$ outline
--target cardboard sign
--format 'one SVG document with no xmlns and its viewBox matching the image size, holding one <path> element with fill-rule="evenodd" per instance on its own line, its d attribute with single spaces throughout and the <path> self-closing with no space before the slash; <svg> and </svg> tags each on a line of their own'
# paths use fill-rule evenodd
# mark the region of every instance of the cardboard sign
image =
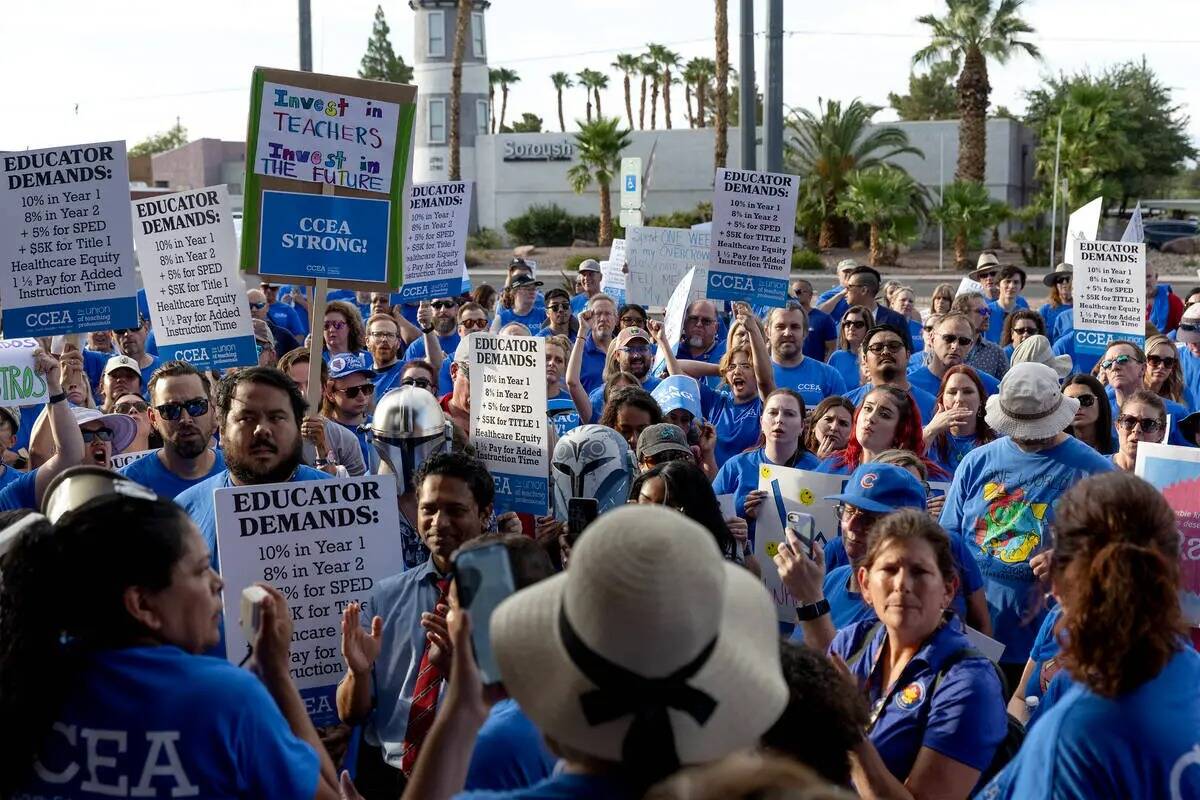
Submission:
<svg viewBox="0 0 1200 800">
<path fill-rule="evenodd" d="M 112 141 L 0 154 L 0 297 L 5 335 L 12 338 L 138 327 L 137 286 L 130 214 L 128 168 L 124 141 Z"/>
<path fill-rule="evenodd" d="M 627 301 L 645 306 L 664 307 L 686 271 L 695 266 L 707 266 L 709 259 L 710 236 L 707 232 L 668 228 L 633 227 L 626 229 L 625 258 L 629 266 L 626 282 Z"/>
<path fill-rule="evenodd" d="M 773 559 L 778 550 L 779 544 L 786 541 L 784 531 L 789 513 L 798 512 L 811 515 L 815 522 L 814 536 L 826 544 L 839 535 L 840 527 L 835 505 L 823 498 L 840 492 L 847 477 L 764 464 L 760 469 L 758 489 L 766 491 L 768 496 L 760 508 L 755 529 L 754 553 L 762 568 L 763 582 L 775 601 L 778 619 L 787 622 L 795 622 L 795 608 L 797 603 L 783 585 L 774 566 Z"/>
<path fill-rule="evenodd" d="M 696 268 L 691 268 L 682 277 L 672 293 L 667 303 L 663 321 L 664 335 L 673 353 L 678 346 L 682 332 L 682 326 L 687 309 L 691 302 L 691 297 L 696 286 Z M 651 369 L 651 374 L 657 374 L 665 364 L 665 356 L 659 352 Z M 703 291 L 703 277 L 699 284 L 700 291 Z"/>
<path fill-rule="evenodd" d="M 242 270 L 276 278 L 284 283 L 312 285 L 315 279 L 329 278 L 334 287 L 373 291 L 399 290 L 402 281 L 404 216 L 403 188 L 408 173 L 417 88 L 391 83 L 260 67 L 254 70 L 250 98 L 241 261 Z M 267 191 L 320 195 L 324 190 L 340 198 L 372 199 L 386 205 L 340 206 L 338 221 L 349 222 L 351 233 L 319 223 L 321 206 L 281 205 L 269 205 L 262 195 Z M 348 267 L 347 260 L 365 264 L 365 259 L 347 259 L 339 243 L 332 241 L 333 253 L 323 249 L 325 236 L 369 239 L 371 259 L 385 258 L 385 271 L 369 270 L 370 279 L 355 278 L 361 269 Z M 259 247 L 265 221 L 272 222 L 272 235 L 318 236 L 317 247 Z M 304 255 L 322 257 L 310 262 L 318 268 L 305 271 Z M 298 216 L 267 220 L 265 211 Z M 381 226 L 376 217 L 380 207 L 386 220 Z M 307 212 L 313 212 L 307 229 L 302 229 Z M 335 270 L 329 266 L 336 260 L 341 265 Z"/>
<path fill-rule="evenodd" d="M 1194 628 L 1200 628 L 1200 452 L 1197 448 L 1139 442 L 1134 473 L 1159 489 L 1176 515 L 1177 526 L 1180 534 L 1181 604 L 1185 619 Z"/>
<path fill-rule="evenodd" d="M 40 346 L 36 339 L 30 338 L 0 340 L 0 407 L 14 407 L 46 403 L 48 396 L 48 389 L 45 379 L 34 370 L 34 351 Z"/>
<path fill-rule="evenodd" d="M 193 191 L 159 196 L 134 201 L 135 233 L 143 279 L 160 357 L 165 361 L 180 359 L 191 362 L 198 370 L 215 370 L 257 364 L 258 359 L 243 282 L 237 270 L 237 250 L 226 185 L 221 185 Z"/>
<path fill-rule="evenodd" d="M 1144 343 L 1146 315 L 1146 244 L 1139 242 L 1092 241 L 1084 239 L 1071 239 L 1070 262 L 1073 266 L 1073 288 L 1074 303 L 1072 311 L 1076 352 L 1100 355 L 1106 350 L 1109 342 L 1115 339 L 1129 340 L 1140 346 Z"/>
<path fill-rule="evenodd" d="M 983 285 L 977 281 L 968 277 L 963 277 L 955 293 L 955 298 L 964 294 L 977 293 L 982 294 L 986 300 L 990 300 L 991 298 Z"/>
<path fill-rule="evenodd" d="M 792 175 L 721 168 L 717 169 L 713 205 L 712 243 L 706 297 L 722 300 L 741 300 L 754 305 L 785 306 L 787 299 L 800 177 Z"/>
<path fill-rule="evenodd" d="M 472 183 L 459 181 L 413 185 L 406 194 L 408 222 L 404 243 L 404 284 L 400 290 L 404 301 L 429 299 L 455 295 L 461 286 L 471 206 Z"/>
<path fill-rule="evenodd" d="M 115 471 L 120 469 L 148 454 L 158 452 L 158 448 L 114 454 L 110 457 L 110 468 Z"/>
<path fill-rule="evenodd" d="M 291 279 L 324 278 L 343 283 L 385 284 L 389 278 L 389 201 L 382 200 L 273 191 L 263 191 L 259 263 L 270 265 L 271 274 Z"/>
<path fill-rule="evenodd" d="M 518 511 L 542 515 L 547 513 L 549 498 L 549 443 L 546 388 L 546 354 L 544 338 L 527 336 L 497 336 L 475 332 L 467 339 L 468 367 L 471 389 L 471 438 L 480 460 L 488 466 L 496 485 L 495 512 Z"/>
<path fill-rule="evenodd" d="M 238 622 L 242 590 L 256 582 L 266 582 L 285 594 L 292 616 L 291 673 L 315 726 L 337 723 L 334 692 L 345 669 L 340 650 L 340 614 L 352 600 L 366 604 L 375 585 L 384 578 L 404 571 L 403 555 L 396 541 L 399 519 L 395 479 L 388 475 L 351 478 L 222 488 L 214 492 L 218 549 L 222 578 L 227 658 L 236 665 L 245 657 L 249 646 Z M 378 610 L 366 607 L 362 617 L 369 621 Z"/>
</svg>

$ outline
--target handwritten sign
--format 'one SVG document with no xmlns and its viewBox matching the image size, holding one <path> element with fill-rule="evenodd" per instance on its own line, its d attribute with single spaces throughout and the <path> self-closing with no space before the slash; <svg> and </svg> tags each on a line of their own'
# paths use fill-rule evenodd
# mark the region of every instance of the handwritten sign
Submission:
<svg viewBox="0 0 1200 800">
<path fill-rule="evenodd" d="M 1093 241 L 1075 238 L 1070 240 L 1074 293 L 1073 317 L 1076 352 L 1099 355 L 1106 350 L 1109 342 L 1115 339 L 1129 340 L 1141 346 L 1144 342 L 1146 297 L 1145 281 L 1146 263 L 1146 244 L 1138 242 Z"/>
<path fill-rule="evenodd" d="M 1181 590 L 1180 595 L 1182 608 L 1186 621 L 1194 628 L 1200 628 L 1200 450 L 1188 447 L 1139 442 L 1134 473 L 1160 490 L 1175 514 L 1180 537 Z"/>
<path fill-rule="evenodd" d="M 633 227 L 626 229 L 625 258 L 630 268 L 626 278 L 626 294 L 628 302 L 657 307 L 665 306 L 678 282 L 689 269 L 695 266 L 707 266 L 709 262 L 710 235 L 706 232 L 671 228 Z"/>
<path fill-rule="evenodd" d="M 404 246 L 405 279 L 400 294 L 405 301 L 430 299 L 455 295 L 461 285 L 473 186 L 465 181 L 412 185 L 406 196 L 408 218 Z"/>
<path fill-rule="evenodd" d="M 666 305 L 663 322 L 663 332 L 669 346 L 673 352 L 680 342 L 684 318 L 696 285 L 697 268 L 691 268 L 682 277 L 672 293 Z M 665 364 L 665 355 L 659 352 L 651 369 L 652 373 L 657 374 Z M 702 293 L 704 284 L 702 277 L 698 288 Z"/>
<path fill-rule="evenodd" d="M 709 266 L 707 297 L 721 300 L 742 300 L 752 304 L 782 307 L 787 302 L 796 209 L 800 178 L 793 175 L 721 168 L 717 170 L 713 206 L 712 245 Z"/>
<path fill-rule="evenodd" d="M 124 141 L 113 141 L 0 154 L 0 296 L 5 334 L 12 338 L 137 327 L 136 282 L 130 213 L 128 168 Z"/>
<path fill-rule="evenodd" d="M 345 667 L 340 652 L 340 614 L 351 601 L 367 604 L 374 586 L 384 578 L 404 571 L 403 553 L 396 543 L 399 520 L 395 480 L 390 476 L 366 476 L 355 478 L 222 488 L 214 493 L 225 614 L 226 652 L 232 664 L 242 661 L 249 647 L 238 623 L 241 593 L 247 587 L 262 580 L 283 592 L 292 613 L 291 675 L 316 726 L 337 723 L 334 693 Z M 363 616 L 369 620 L 378 610 L 367 607 Z"/>
<path fill-rule="evenodd" d="M 135 230 L 142 275 L 160 357 L 165 361 L 180 359 L 191 362 L 197 369 L 218 369 L 257 364 L 258 359 L 243 282 L 237 271 L 237 249 L 227 187 L 221 185 L 193 191 L 159 196 L 134 201 Z"/>
<path fill-rule="evenodd" d="M 34 351 L 40 346 L 36 339 L 29 338 L 0 340 L 0 406 L 13 407 L 46 403 L 48 396 L 48 388 L 46 382 L 34 369 Z"/>
</svg>

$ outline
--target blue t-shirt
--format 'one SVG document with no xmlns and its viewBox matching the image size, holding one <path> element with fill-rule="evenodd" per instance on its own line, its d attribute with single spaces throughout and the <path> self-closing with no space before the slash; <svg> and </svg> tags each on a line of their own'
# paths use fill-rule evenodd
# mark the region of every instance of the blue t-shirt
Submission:
<svg viewBox="0 0 1200 800">
<path fill-rule="evenodd" d="M 26 473 L 16 470 L 9 466 L 5 465 L 0 472 L 0 490 L 21 477 Z"/>
<path fill-rule="evenodd" d="M 307 333 L 306 327 L 301 320 L 301 315 L 291 306 L 280 302 L 276 302 L 269 305 L 267 309 L 267 315 L 271 322 L 277 326 L 285 329 L 297 337 L 304 337 Z"/>
<path fill-rule="evenodd" d="M 404 362 L 397 360 L 391 367 L 381 370 L 377 367 L 372 366 L 376 371 L 374 398 L 378 399 L 393 389 L 400 388 L 400 382 L 404 366 Z M 434 387 L 439 390 L 436 394 L 440 393 L 440 387 Z"/>
<path fill-rule="evenodd" d="M 1200 357 L 1194 356 L 1185 344 L 1184 346 L 1178 348 L 1181 370 L 1184 381 L 1184 396 L 1188 406 L 1194 410 L 1200 410 Z"/>
<path fill-rule="evenodd" d="M 1002 337 L 1004 325 L 1008 312 L 999 304 L 998 300 L 988 300 L 987 305 L 991 311 L 989 327 L 984 333 L 984 338 L 996 344 L 1000 343 Z M 1028 303 L 1023 296 L 1017 296 L 1014 310 L 1023 309 L 1028 309 Z"/>
<path fill-rule="evenodd" d="M 946 532 L 963 537 L 983 573 L 993 628 L 993 637 L 1005 644 L 1003 663 L 1025 663 L 1046 610 L 1030 614 L 1043 602 L 1041 589 L 1029 565 L 1030 557 L 1053 546 L 1050 537 L 1054 503 L 1068 488 L 1089 475 L 1113 470 L 1111 464 L 1093 449 L 1071 437 L 1046 450 L 1028 454 L 1006 436 L 974 450 L 961 461 L 948 492 L 940 521 Z"/>
<path fill-rule="evenodd" d="M 462 337 L 456 331 L 446 336 L 438 336 L 438 340 L 446 361 L 451 360 Z M 418 338 L 406 348 L 403 361 L 410 361 L 414 359 L 427 359 L 428 355 L 423 336 Z"/>
<path fill-rule="evenodd" d="M 509 790 L 525 788 L 541 782 L 551 775 L 557 760 L 549 751 L 540 732 L 523 712 L 515 700 L 507 698 L 494 705 L 479 731 L 471 757 L 464 787 L 466 791 L 479 790 Z"/>
<path fill-rule="evenodd" d="M 845 394 L 846 388 L 841 376 L 836 369 L 816 359 L 806 357 L 795 367 L 784 367 L 772 361 L 776 387 L 791 389 L 798 392 L 803 398 L 808 410 L 815 408 L 826 396 Z"/>
<path fill-rule="evenodd" d="M 532 331 L 539 329 L 547 317 L 544 308 L 540 310 L 535 306 L 527 313 L 522 315 L 516 313 L 514 309 L 506 308 L 501 307 L 498 311 L 501 327 L 512 322 L 516 322 L 524 325 Z"/>
<path fill-rule="evenodd" d="M 740 403 L 735 402 L 733 395 L 727 392 L 716 392 L 701 382 L 700 389 L 702 412 L 706 420 L 716 428 L 717 440 L 713 456 L 718 468 L 736 455 L 755 445 L 761 432 L 762 399 L 756 395 L 750 400 Z"/>
<path fill-rule="evenodd" d="M 935 412 L 937 402 L 935 396 L 910 381 L 910 388 L 907 392 L 915 401 L 920 412 L 922 425 L 926 424 L 932 417 Z M 863 384 L 858 388 L 846 393 L 845 396 L 856 408 L 860 406 L 863 400 L 870 391 L 876 387 L 872 384 Z"/>
<path fill-rule="evenodd" d="M 927 366 L 908 372 L 908 378 L 910 383 L 936 398 L 940 387 L 941 379 L 932 373 L 933 372 Z M 990 374 L 980 370 L 975 370 L 988 396 L 995 394 L 999 389 L 999 381 Z"/>
<path fill-rule="evenodd" d="M 0 511 L 24 509 L 38 510 L 38 505 L 36 491 L 36 477 L 39 470 L 35 468 L 24 473 L 15 473 L 15 477 L 0 488 Z M 9 467 L 5 469 L 5 473 L 16 472 Z"/>
<path fill-rule="evenodd" d="M 524 788 L 496 791 L 464 791 L 453 796 L 452 800 L 637 800 L 644 792 L 631 789 L 613 778 L 604 776 L 561 772 L 534 785 Z"/>
<path fill-rule="evenodd" d="M 556 396 L 547 399 L 547 412 L 551 423 L 555 428 L 557 434 L 560 438 L 583 423 L 569 393 L 566 389 L 561 389 Z"/>
<path fill-rule="evenodd" d="M 831 353 L 827 363 L 840 374 L 847 389 L 850 390 L 861 385 L 862 381 L 859 360 L 854 352 L 842 349 Z"/>
<path fill-rule="evenodd" d="M 976 797 L 997 800 L 1006 798 L 1160 798 L 1173 800 L 1200 799 L 1200 655 L 1185 644 L 1158 675 L 1131 692 L 1111 700 L 1100 696 L 1076 683 L 1034 725 L 1013 761 Z"/>
<path fill-rule="evenodd" d="M 885 644 L 887 629 L 879 625 L 861 657 L 849 665 L 853 676 L 866 685 L 870 707 L 886 699 L 868 736 L 892 775 L 903 782 L 908 776 L 922 746 L 979 771 L 986 769 L 1007 732 L 1007 716 L 1000 682 L 993 664 L 983 657 L 964 657 L 952 666 L 934 690 L 933 684 L 943 662 L 970 646 L 959 619 L 952 616 L 937 629 L 905 667 L 892 692 L 884 685 L 877 664 Z M 858 651 L 877 623 L 865 620 L 838 632 L 828 651 L 846 659 Z"/>
<path fill-rule="evenodd" d="M 85 349 L 81 351 L 83 356 L 85 373 L 87 374 L 94 398 L 99 397 L 104 368 L 108 362 L 116 353 L 104 353 Z"/>
<path fill-rule="evenodd" d="M 1054 631 L 1062 615 L 1062 606 L 1056 604 L 1047 614 L 1031 648 L 1029 659 L 1033 664 L 1033 671 L 1027 684 L 1020 688 L 1019 697 L 1024 698 L 1035 697 L 1042 699 L 1061 666 L 1057 657 L 1062 649 Z M 1048 707 L 1046 703 L 1039 703 L 1031 712 L 1025 727 L 1030 728 Z"/>
<path fill-rule="evenodd" d="M 764 464 L 774 464 L 765 454 L 765 448 L 760 448 L 733 456 L 721 466 L 713 481 L 713 490 L 715 494 L 734 494 L 734 513 L 739 517 L 745 518 L 745 500 L 747 495 L 758 488 L 760 467 Z M 813 470 L 818 462 L 813 454 L 806 452 L 792 466 L 796 469 Z M 753 541 L 756 519 L 748 519 L 749 535 Z M 766 506 L 765 502 L 758 507 L 761 514 Z"/>
<path fill-rule="evenodd" d="M 352 433 L 358 441 L 367 474 L 374 474 L 377 470 L 380 461 L 378 453 L 370 442 L 368 430 L 371 420 L 371 415 L 366 415 L 362 425 L 342 423 L 336 420 L 332 420 Z"/>
<path fill-rule="evenodd" d="M 213 466 L 203 477 L 195 479 L 180 478 L 166 468 L 159 456 L 159 451 L 153 451 L 131 462 L 119 470 L 122 475 L 152 490 L 159 496 L 173 499 L 185 490 L 226 469 L 222 451 L 216 448 Z"/>
<path fill-rule="evenodd" d="M 570 300 L 570 305 L 572 316 L 578 317 L 587 306 L 590 297 L 585 293 L 579 293 L 572 296 Z"/>
<path fill-rule="evenodd" d="M 908 322 L 910 338 L 912 339 L 913 347 L 913 353 L 918 353 L 923 351 L 925 347 L 925 341 L 923 335 L 923 325 L 920 321 L 909 319 Z"/>
<path fill-rule="evenodd" d="M 826 350 L 826 342 L 837 341 L 837 326 L 832 316 L 815 307 L 808 311 L 808 330 L 802 350 L 804 356 L 825 362 Z"/>
<path fill-rule="evenodd" d="M 602 384 L 589 392 L 589 398 L 592 407 L 590 423 L 594 424 L 598 422 L 603 412 L 604 404 L 604 393 L 606 386 Z M 646 392 L 652 392 L 658 386 L 661 381 L 657 376 L 648 373 L 645 377 L 642 387 Z"/>
<path fill-rule="evenodd" d="M 723 338 L 714 339 L 714 344 L 704 353 L 694 354 L 685 342 L 680 342 L 676 349 L 676 356 L 680 359 L 692 360 L 714 365 L 718 365 L 721 359 L 725 355 L 727 348 L 727 340 Z M 698 380 L 701 385 L 706 385 L 714 389 L 720 384 L 722 377 L 718 375 L 712 375 Z"/>
<path fill-rule="evenodd" d="M 947 432 L 944 453 L 941 448 L 935 444 L 936 440 L 927 440 L 927 458 L 941 468 L 949 475 L 953 475 L 958 466 L 966 455 L 977 446 L 977 438 L 974 434 L 962 436 L 955 435 Z"/>
<path fill-rule="evenodd" d="M 88 798 L 127 797 L 195 797 L 213 800 L 240 798 L 310 798 L 315 795 L 320 765 L 312 746 L 295 735 L 264 685 L 250 672 L 213 657 L 191 655 L 172 645 L 110 649 L 88 656 L 78 677 L 60 688 L 66 695 L 55 726 L 48 734 L 39 754 L 40 771 L 15 796 Z"/>
<path fill-rule="evenodd" d="M 1072 314 L 1073 305 L 1063 305 L 1053 306 L 1048 302 L 1040 306 L 1039 313 L 1043 319 L 1046 331 L 1052 336 L 1059 318 L 1064 313 L 1069 316 Z"/>
</svg>

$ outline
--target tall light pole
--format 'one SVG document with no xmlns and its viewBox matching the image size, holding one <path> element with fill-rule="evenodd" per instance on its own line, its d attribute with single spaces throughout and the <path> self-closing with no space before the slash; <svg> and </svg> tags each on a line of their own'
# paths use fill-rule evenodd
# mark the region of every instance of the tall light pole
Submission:
<svg viewBox="0 0 1200 800">
<path fill-rule="evenodd" d="M 1057 125 L 1056 144 L 1053 179 L 1052 200 L 1052 216 L 1049 265 L 1052 270 L 1056 267 L 1055 256 L 1057 211 L 1057 204 L 1059 184 L 1059 163 L 1061 143 L 1062 117 L 1060 112 Z"/>
<path fill-rule="evenodd" d="M 764 128 L 764 153 L 766 171 L 778 173 L 783 172 L 783 112 L 782 108 L 783 56 L 782 38 L 783 34 L 783 0 L 768 0 L 766 72 L 766 88 Z"/>
<path fill-rule="evenodd" d="M 741 168 L 745 170 L 756 170 L 757 133 L 755 85 L 754 32 L 753 12 L 754 0 L 741 0 L 739 25 L 740 35 L 739 68 L 739 127 L 741 154 Z"/>
<path fill-rule="evenodd" d="M 312 39 L 311 16 L 311 0 L 299 0 L 299 53 L 300 71 L 312 72 Z"/>
</svg>

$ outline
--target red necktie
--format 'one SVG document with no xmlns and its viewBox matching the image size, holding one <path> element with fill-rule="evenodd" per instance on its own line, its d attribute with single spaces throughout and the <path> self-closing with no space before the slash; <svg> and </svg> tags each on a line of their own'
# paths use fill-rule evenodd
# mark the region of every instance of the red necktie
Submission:
<svg viewBox="0 0 1200 800">
<path fill-rule="evenodd" d="M 401 770 L 406 777 L 411 777 L 421 746 L 433 724 L 440 685 L 444 677 L 440 669 L 431 662 L 431 643 L 427 637 L 416 680 L 401 757 Z M 447 603 L 447 595 L 451 579 L 447 577 L 439 580 L 437 586 L 439 593 L 437 604 Z"/>
</svg>

